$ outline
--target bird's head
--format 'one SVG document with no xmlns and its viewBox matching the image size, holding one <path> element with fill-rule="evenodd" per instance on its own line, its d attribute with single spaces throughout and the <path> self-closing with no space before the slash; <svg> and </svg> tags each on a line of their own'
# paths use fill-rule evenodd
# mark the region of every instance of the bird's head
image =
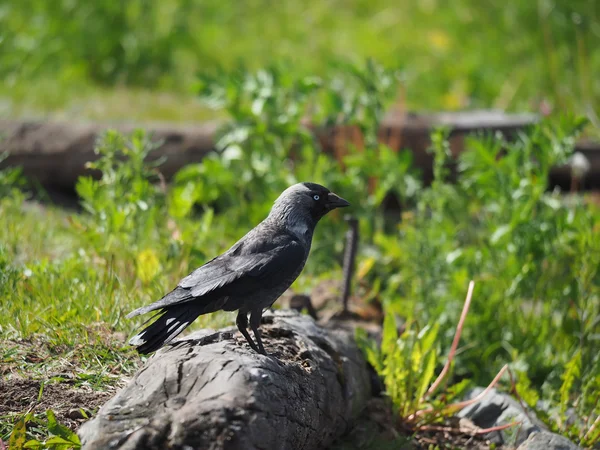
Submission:
<svg viewBox="0 0 600 450">
<path fill-rule="evenodd" d="M 307 228 L 312 231 L 320 219 L 332 210 L 350 205 L 350 203 L 323 186 L 315 183 L 303 182 L 291 186 L 284 191 L 282 193 L 275 202 L 270 215 L 284 221 L 288 227 Z"/>
</svg>

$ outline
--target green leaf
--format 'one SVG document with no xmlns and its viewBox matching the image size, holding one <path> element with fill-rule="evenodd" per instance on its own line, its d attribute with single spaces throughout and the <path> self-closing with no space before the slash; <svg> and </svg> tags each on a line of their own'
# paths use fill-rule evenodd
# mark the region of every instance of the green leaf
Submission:
<svg viewBox="0 0 600 450">
<path fill-rule="evenodd" d="M 356 279 L 361 280 L 367 276 L 374 266 L 376 262 L 376 258 L 372 257 L 370 257 L 360 261 L 358 268 L 356 272 Z"/>
<path fill-rule="evenodd" d="M 524 372 L 517 372 L 517 382 L 515 387 L 518 394 L 530 407 L 535 408 L 539 400 L 539 395 L 536 390 L 531 387 L 531 382 L 526 373 Z"/>
<path fill-rule="evenodd" d="M 439 322 L 437 322 L 432 326 L 427 325 L 419 334 L 420 343 L 423 353 L 426 353 L 430 351 L 435 343 L 437 338 L 439 327 Z"/>
<path fill-rule="evenodd" d="M 366 357 L 367 361 L 371 364 L 378 374 L 382 373 L 384 369 L 382 358 L 376 343 L 374 340 L 368 338 L 367 332 L 361 328 L 356 328 L 355 334 L 355 338 L 360 349 L 362 350 Z"/>
<path fill-rule="evenodd" d="M 432 381 L 437 360 L 437 355 L 435 351 L 432 351 L 427 354 L 424 369 L 420 375 L 420 381 L 417 389 L 417 393 L 416 398 L 418 399 L 422 398 L 425 393 L 430 385 Z"/>
<path fill-rule="evenodd" d="M 59 436 L 53 436 L 45 441 L 45 447 L 55 450 L 64 450 L 76 448 L 80 448 L 81 446 L 71 441 Z"/>
<path fill-rule="evenodd" d="M 26 435 L 26 417 L 19 420 L 14 426 L 8 441 L 8 446 L 10 450 L 19 450 L 23 448 L 27 440 Z"/>
<path fill-rule="evenodd" d="M 64 439 L 71 444 L 76 444 L 74 445 L 80 446 L 80 442 L 79 438 L 76 433 L 75 433 L 65 426 L 57 422 L 54 412 L 51 410 L 47 410 L 46 413 L 48 421 L 48 428 L 51 433 L 56 436 Z"/>
<path fill-rule="evenodd" d="M 490 243 L 493 245 L 499 242 L 502 237 L 511 231 L 511 229 L 512 229 L 510 225 L 502 225 L 497 228 L 494 232 L 490 238 Z"/>
<path fill-rule="evenodd" d="M 388 311 L 385 316 L 384 320 L 383 329 L 383 333 L 382 342 L 381 346 L 384 358 L 386 358 L 395 351 L 397 343 L 398 337 L 395 315 L 392 311 Z"/>
<path fill-rule="evenodd" d="M 565 371 L 561 377 L 562 383 L 559 389 L 560 399 L 560 406 L 561 414 L 565 414 L 570 405 L 570 393 L 574 386 L 576 379 L 580 376 L 581 368 L 581 352 L 578 350 L 572 357 L 566 365 L 565 367 Z"/>
<path fill-rule="evenodd" d="M 77 180 L 76 185 L 76 190 L 77 194 L 85 200 L 90 200 L 94 197 L 98 184 L 91 176 L 82 176 Z"/>
<path fill-rule="evenodd" d="M 459 398 L 464 396 L 465 391 L 470 387 L 471 383 L 470 379 L 465 378 L 459 382 L 452 385 L 448 387 L 445 393 L 446 399 L 448 403 L 452 402 Z"/>
</svg>

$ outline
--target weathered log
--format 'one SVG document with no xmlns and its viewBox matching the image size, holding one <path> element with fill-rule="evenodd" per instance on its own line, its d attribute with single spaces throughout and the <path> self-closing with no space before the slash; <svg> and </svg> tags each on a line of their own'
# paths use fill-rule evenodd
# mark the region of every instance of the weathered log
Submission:
<svg viewBox="0 0 600 450">
<path fill-rule="evenodd" d="M 137 128 L 143 128 L 149 131 L 155 141 L 163 141 L 162 145 L 151 153 L 150 157 L 154 159 L 167 157 L 161 167 L 161 173 L 169 180 L 182 166 L 199 161 L 214 148 L 213 139 L 218 123 L 212 122 L 196 125 L 168 124 L 122 124 L 45 121 L 28 121 L 0 120 L 0 153 L 8 152 L 8 158 L 2 162 L 0 166 L 21 166 L 25 176 L 30 179 L 34 179 L 47 188 L 62 189 L 73 188 L 79 176 L 90 173 L 85 166 L 86 162 L 95 160 L 99 157 L 94 151 L 95 142 L 100 134 L 107 129 L 111 128 L 128 134 Z"/>
<path fill-rule="evenodd" d="M 168 157 L 160 169 L 167 180 L 184 165 L 201 161 L 204 156 L 214 150 L 214 135 L 220 123 L 215 121 L 202 124 L 167 124 L 145 123 L 137 124 L 85 123 L 77 122 L 0 120 L 0 153 L 7 151 L 10 157 L 0 163 L 0 167 L 19 166 L 23 168 L 25 176 L 38 182 L 49 190 L 72 189 L 78 177 L 89 172 L 85 169 L 85 163 L 98 157 L 93 150 L 96 137 L 107 128 L 114 128 L 125 133 L 139 127 L 150 131 L 156 140 L 161 140 L 165 143 L 151 154 L 151 158 Z M 454 157 L 464 150 L 464 139 L 466 135 L 477 131 L 498 132 L 510 136 L 537 121 L 538 117 L 533 114 L 506 114 L 500 111 L 479 110 L 466 112 L 418 114 L 390 111 L 382 122 L 378 139 L 395 150 L 408 149 L 413 153 L 415 166 L 421 170 L 426 184 L 432 179 L 432 155 L 427 150 L 431 144 L 430 133 L 435 126 L 447 126 L 451 131 L 449 142 Z M 338 155 L 347 152 L 350 143 L 360 148 L 363 139 L 356 126 L 337 126 L 330 128 L 317 127 L 306 121 L 306 125 L 311 128 L 319 140 L 324 151 Z M 590 160 L 591 168 L 585 184 L 586 188 L 600 188 L 600 144 L 583 140 L 575 147 Z M 559 167 L 552 170 L 551 183 L 568 188 L 571 176 L 569 167 Z"/>
<path fill-rule="evenodd" d="M 138 127 L 148 130 L 156 140 L 163 140 L 164 144 L 151 154 L 151 158 L 168 157 L 160 170 L 168 180 L 179 168 L 186 164 L 197 162 L 214 149 L 214 135 L 220 123 L 216 122 L 195 125 L 189 124 L 136 124 L 84 123 L 80 122 L 0 120 L 0 152 L 8 151 L 9 156 L 0 166 L 21 166 L 27 177 L 36 180 L 46 187 L 67 188 L 74 186 L 78 176 L 87 173 L 85 163 L 98 157 L 93 150 L 97 136 L 108 127 L 127 133 Z M 466 113 L 400 114 L 392 111 L 384 118 L 380 132 L 380 140 L 395 149 L 409 149 L 415 153 L 415 165 L 425 170 L 426 177 L 431 165 L 431 156 L 426 150 L 430 144 L 429 135 L 434 126 L 444 125 L 452 129 L 451 146 L 455 154 L 462 150 L 462 135 L 473 131 L 486 130 L 510 133 L 536 121 L 536 115 L 509 115 L 494 111 L 475 111 Z M 331 128 L 314 127 L 307 120 L 306 125 L 313 129 L 325 151 L 335 153 L 345 150 L 350 143 L 360 146 L 357 127 L 338 126 Z"/>
<path fill-rule="evenodd" d="M 293 311 L 279 311 L 264 316 L 261 329 L 268 357 L 253 352 L 235 328 L 193 333 L 156 353 L 124 388 L 98 411 L 98 415 L 79 429 L 84 449 L 229 449 L 316 449 L 326 447 L 347 430 L 353 419 L 357 418 L 371 394 L 368 368 L 351 332 L 321 327 L 309 317 Z"/>
</svg>

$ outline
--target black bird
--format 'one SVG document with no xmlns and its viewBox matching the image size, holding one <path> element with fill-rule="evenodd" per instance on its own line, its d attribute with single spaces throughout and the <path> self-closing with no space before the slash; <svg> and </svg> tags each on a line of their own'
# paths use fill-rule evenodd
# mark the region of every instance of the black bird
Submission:
<svg viewBox="0 0 600 450">
<path fill-rule="evenodd" d="M 152 353 L 171 341 L 199 316 L 220 310 L 231 311 L 239 310 L 236 321 L 237 326 L 252 348 L 258 353 L 266 354 L 258 330 L 263 310 L 271 306 L 289 287 L 302 271 L 309 254 L 314 230 L 319 220 L 333 209 L 349 206 L 348 202 L 321 185 L 306 182 L 293 185 L 284 191 L 275 202 L 267 218 L 249 232 L 228 250 L 197 269 L 181 280 L 176 288 L 155 303 L 138 309 L 128 314 L 128 318 L 149 312 L 159 310 L 158 318 L 129 341 L 142 354 Z M 248 333 L 248 314 L 250 314 L 250 326 L 256 338 L 256 345 Z"/>
</svg>

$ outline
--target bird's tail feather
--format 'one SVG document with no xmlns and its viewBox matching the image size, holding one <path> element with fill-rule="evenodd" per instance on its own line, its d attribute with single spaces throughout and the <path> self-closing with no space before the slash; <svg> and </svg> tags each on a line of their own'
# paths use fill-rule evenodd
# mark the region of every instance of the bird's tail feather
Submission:
<svg viewBox="0 0 600 450">
<path fill-rule="evenodd" d="M 177 287 L 172 291 L 167 294 L 157 302 L 139 308 L 133 311 L 126 316 L 127 318 L 131 318 L 135 316 L 145 314 L 152 311 L 160 310 L 168 306 L 173 306 L 177 304 L 182 304 L 188 302 L 194 298 L 190 296 L 190 294 L 188 290 Z"/>
<path fill-rule="evenodd" d="M 156 351 L 164 345 L 170 342 L 178 335 L 200 315 L 205 311 L 191 304 L 182 304 L 164 310 L 157 320 L 152 323 L 130 339 L 129 344 L 137 347 L 137 351 L 141 354 L 147 354 Z"/>
</svg>

